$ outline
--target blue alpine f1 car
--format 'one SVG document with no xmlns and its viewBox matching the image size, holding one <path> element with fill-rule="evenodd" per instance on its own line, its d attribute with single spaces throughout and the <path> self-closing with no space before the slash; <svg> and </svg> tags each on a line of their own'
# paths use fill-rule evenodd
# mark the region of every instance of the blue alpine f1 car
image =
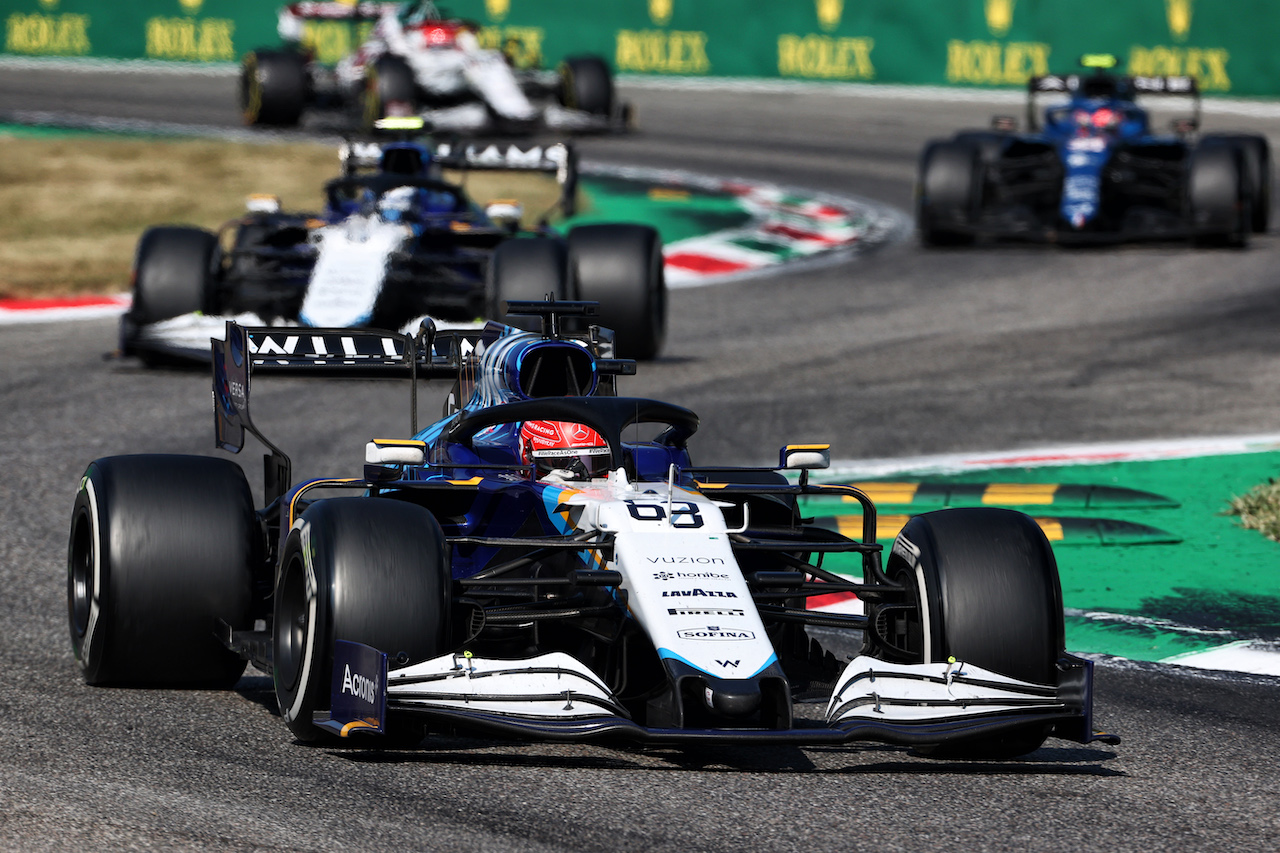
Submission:
<svg viewBox="0 0 1280 853">
<path fill-rule="evenodd" d="M 1199 93 L 1195 78 L 1123 76 L 1113 73 L 1117 58 L 1105 54 L 1082 57 L 1087 73 L 1030 78 L 1024 130 L 1013 117 L 996 117 L 989 130 L 959 132 L 950 139 L 930 142 L 921 155 L 917 188 L 917 221 L 923 243 L 931 246 L 968 244 L 980 237 L 1067 242 L 1189 238 L 1204 244 L 1245 246 L 1250 233 L 1266 232 L 1270 215 L 1271 161 L 1267 138 L 1257 134 L 1201 134 Z M 1135 101 L 1141 95 L 1179 95 L 1192 102 L 1192 116 L 1175 119 L 1168 134 L 1152 130 L 1150 113 Z M 1061 95 L 1040 112 L 1037 96 Z"/>
<path fill-rule="evenodd" d="M 1062 600 L 1053 552 L 1034 520 L 996 508 L 942 510 L 912 518 L 885 555 L 876 540 L 876 509 L 864 491 L 809 481 L 810 471 L 828 465 L 826 445 L 785 446 L 777 468 L 711 468 L 694 465 L 690 446 L 700 419 L 682 406 L 617 395 L 618 378 L 635 372 L 635 361 L 612 358 L 611 333 L 590 322 L 590 302 L 511 302 L 511 313 L 538 319 L 540 333 L 493 323 L 478 331 L 438 330 L 428 322 L 413 336 L 381 331 L 229 327 L 213 348 L 215 426 L 218 446 L 237 453 L 248 431 L 266 445 L 264 501 L 256 510 L 243 471 L 230 460 L 196 456 L 117 456 L 92 461 L 80 483 L 71 526 L 67 590 L 72 644 L 88 684 L 232 687 L 249 663 L 272 675 L 281 715 L 302 743 L 361 737 L 368 746 L 418 744 L 433 731 L 475 730 L 521 737 L 676 744 L 715 741 L 825 745 L 867 740 L 914 746 L 940 756 L 1011 757 L 1035 750 L 1050 736 L 1081 742 L 1117 740 L 1092 729 L 1092 663 L 1064 653 Z M 271 371 L 318 375 L 437 377 L 453 383 L 443 418 L 421 430 L 414 421 L 408 436 L 367 442 L 362 475 L 292 482 L 288 457 L 263 437 L 250 416 L 251 381 Z M 798 498 L 823 493 L 859 502 L 864 514 L 860 538 L 820 528 L 797 511 Z M 860 637 L 852 660 L 839 660 L 807 632 L 816 627 Z M 856 593 L 861 614 L 806 608 L 809 597 Z M 860 578 L 823 569 L 824 555 L 854 555 Z"/>
</svg>

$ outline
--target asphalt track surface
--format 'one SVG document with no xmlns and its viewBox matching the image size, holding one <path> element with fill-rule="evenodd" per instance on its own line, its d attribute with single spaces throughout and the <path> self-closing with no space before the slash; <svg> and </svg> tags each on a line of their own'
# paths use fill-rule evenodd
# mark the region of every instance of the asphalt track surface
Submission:
<svg viewBox="0 0 1280 853">
<path fill-rule="evenodd" d="M 114 343 L 111 322 L 0 328 L 0 452 L 4 461 L 0 490 L 0 848 L 267 849 L 636 850 L 1274 850 L 1280 847 L 1280 684 L 1275 679 L 1224 677 L 1157 666 L 1104 665 L 1097 671 L 1097 723 L 1126 738 L 1118 748 L 1052 742 L 1023 761 L 945 764 L 890 747 L 648 750 L 439 737 L 412 752 L 316 749 L 294 744 L 276 713 L 268 679 L 248 676 L 229 693 L 89 689 L 81 684 L 66 637 L 65 535 L 77 478 L 94 456 L 145 451 L 212 453 L 208 382 L 203 373 L 149 372 L 100 358 Z M 766 461 L 784 441 L 830 441 L 838 458 L 877 457 L 1087 441 L 1271 432 L 1280 424 L 1280 365 L 1275 346 L 1280 310 L 1276 236 L 1266 235 L 1245 251 L 1206 251 L 1168 245 L 1079 250 L 1008 246 L 969 251 L 925 251 L 908 240 L 820 270 L 674 293 L 667 355 L 629 382 L 627 392 L 689 405 L 704 417 L 693 447 L 703 463 Z M 638 92 L 641 134 L 585 142 L 590 158 L 741 176 L 871 198 L 909 209 L 917 153 L 926 138 L 985 122 L 988 106 L 807 94 Z M 366 438 L 405 433 L 407 395 L 395 384 L 262 381 L 254 392 L 259 425 L 294 455 L 298 475 L 356 473 Z M 234 124 L 231 79 L 0 70 L 0 109 L 37 109 L 214 124 Z M 1280 122 L 1209 117 L 1206 125 L 1259 128 L 1280 144 Z M 256 455 L 244 455 L 255 484 Z M 440 398 L 426 394 L 424 417 Z"/>
</svg>

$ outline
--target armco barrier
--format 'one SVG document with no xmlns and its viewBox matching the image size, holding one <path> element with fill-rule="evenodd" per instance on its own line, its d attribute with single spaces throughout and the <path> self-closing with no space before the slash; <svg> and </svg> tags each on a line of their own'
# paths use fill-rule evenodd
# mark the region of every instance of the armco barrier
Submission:
<svg viewBox="0 0 1280 853">
<path fill-rule="evenodd" d="M 621 73 L 771 78 L 911 84 L 1005 86 L 1021 84 L 1031 74 L 1072 68 L 1080 53 L 1108 51 L 1121 56 L 1131 74 L 1193 74 L 1207 93 L 1260 96 L 1280 96 L 1280 54 L 1270 44 L 1280 28 L 1280 3 L 1267 0 L 595 0 L 443 0 L 449 12 L 480 22 L 485 43 L 517 45 L 518 61 L 553 63 L 569 53 L 591 52 L 606 55 Z M 231 63 L 250 48 L 275 44 L 275 2 L 263 0 L 0 0 L 5 26 L 4 55 Z M 336 21 L 313 26 L 308 35 L 321 56 L 334 59 L 360 39 L 360 32 Z"/>
</svg>

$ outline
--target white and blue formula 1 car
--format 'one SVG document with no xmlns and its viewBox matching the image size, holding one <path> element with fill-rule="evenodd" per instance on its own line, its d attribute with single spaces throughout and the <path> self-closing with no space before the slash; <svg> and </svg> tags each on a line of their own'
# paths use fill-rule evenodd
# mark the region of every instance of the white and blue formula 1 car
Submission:
<svg viewBox="0 0 1280 853">
<path fill-rule="evenodd" d="M 441 323 L 474 324 L 477 318 L 500 319 L 505 300 L 540 300 L 547 295 L 600 302 L 602 321 L 615 331 L 619 355 L 650 360 L 660 353 L 666 329 L 666 288 L 661 239 L 654 227 L 633 223 L 596 223 L 577 226 L 562 235 L 548 224 L 550 212 L 532 227 L 522 226 L 523 206 L 510 198 L 477 205 L 461 185 L 444 180 L 442 170 L 541 173 L 554 177 L 560 193 L 555 207 L 562 216 L 574 215 L 578 161 L 571 143 L 528 147 L 459 142 L 433 146 L 414 140 L 346 142 L 339 151 L 343 174 L 325 183 L 325 208 L 320 211 L 285 211 L 273 196 L 250 196 L 247 213 L 214 231 L 188 226 L 149 227 L 139 239 L 132 272 L 132 305 L 120 322 L 120 353 L 154 364 L 209 359 L 208 339 L 221 334 L 228 318 L 250 325 L 383 328 L 414 331 L 426 315 Z"/>
<path fill-rule="evenodd" d="M 256 511 L 242 470 L 229 459 L 159 455 L 108 457 L 90 463 L 75 500 L 69 552 L 68 599 L 72 643 L 87 683 L 128 686 L 235 685 L 248 663 L 272 674 L 281 714 L 298 741 L 364 738 L 369 746 L 418 744 L 433 731 L 468 729 L 527 738 L 678 744 L 700 742 L 838 744 L 864 740 L 910 745 L 935 755 L 1005 758 L 1032 752 L 1050 736 L 1081 742 L 1117 740 L 1092 729 L 1092 663 L 1064 653 L 1062 603 L 1054 557 L 1037 524 L 1021 513 L 992 508 L 941 510 L 912 518 L 885 557 L 876 541 L 876 507 L 858 488 L 810 483 L 808 474 L 829 460 L 825 446 L 786 446 L 778 468 L 698 468 L 687 445 L 700 424 L 695 413 L 673 404 L 616 396 L 617 377 L 635 372 L 635 362 L 611 358 L 605 330 L 562 331 L 590 319 L 590 303 L 511 303 L 511 313 L 541 318 L 541 334 L 492 323 L 480 332 L 437 331 L 428 323 L 414 336 L 368 331 L 229 327 L 213 349 L 217 444 L 239 452 L 247 430 L 267 445 L 264 506 Z M 445 378 L 455 385 L 443 419 L 406 437 L 368 442 L 363 476 L 291 482 L 288 458 L 263 438 L 250 417 L 251 379 L 269 371 Z M 799 496 L 835 493 L 863 505 L 863 535 L 856 540 L 815 526 L 796 511 Z M 820 626 L 862 637 L 858 654 L 840 662 L 806 632 Z M 863 616 L 809 610 L 806 598 L 853 591 L 865 605 Z M 821 567 L 832 553 L 860 556 L 863 577 L 855 582 Z"/>
</svg>

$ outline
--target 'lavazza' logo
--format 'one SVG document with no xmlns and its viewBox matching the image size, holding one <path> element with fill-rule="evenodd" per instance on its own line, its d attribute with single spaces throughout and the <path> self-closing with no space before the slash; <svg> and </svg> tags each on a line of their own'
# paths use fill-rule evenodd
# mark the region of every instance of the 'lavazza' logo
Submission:
<svg viewBox="0 0 1280 853">
<path fill-rule="evenodd" d="M 371 679 L 359 673 L 352 674 L 349 665 L 345 666 L 341 692 L 349 694 L 370 704 L 375 702 L 378 689 L 377 679 Z"/>
<path fill-rule="evenodd" d="M 704 597 L 737 598 L 736 593 L 728 591 L 695 589 L 690 590 L 664 590 L 661 597 Z"/>
<path fill-rule="evenodd" d="M 755 635 L 752 631 L 744 630 L 723 629 L 718 626 L 708 626 L 704 628 L 678 630 L 677 635 L 680 639 L 695 640 L 728 641 L 742 641 L 755 639 Z"/>
</svg>

